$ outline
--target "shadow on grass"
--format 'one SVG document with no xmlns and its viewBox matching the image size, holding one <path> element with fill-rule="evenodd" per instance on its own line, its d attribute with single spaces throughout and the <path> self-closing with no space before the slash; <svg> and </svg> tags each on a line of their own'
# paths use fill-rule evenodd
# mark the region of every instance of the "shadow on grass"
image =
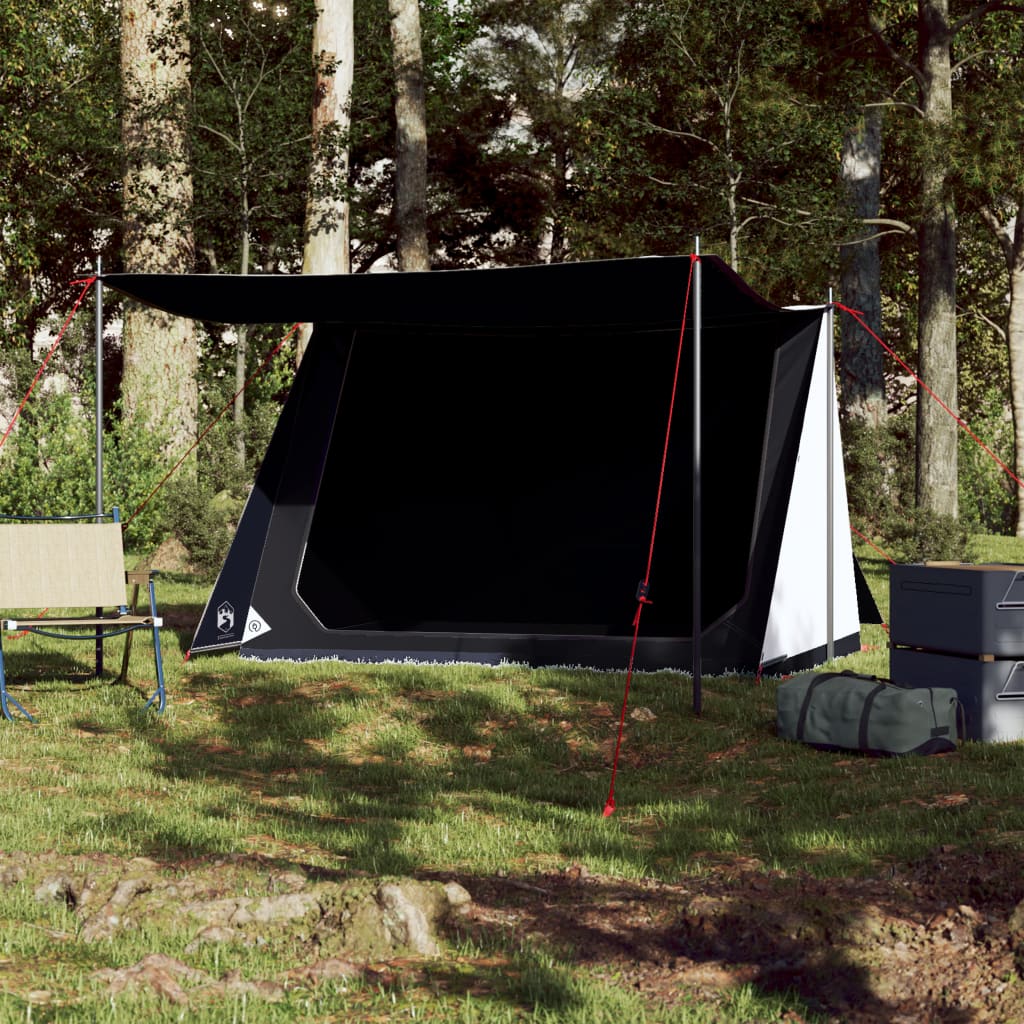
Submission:
<svg viewBox="0 0 1024 1024">
<path fill-rule="evenodd" d="M 221 810 L 225 818 L 247 816 L 262 826 L 268 840 L 316 849 L 346 862 L 354 869 L 387 874 L 414 874 L 422 863 L 412 836 L 437 820 L 438 802 L 457 793 L 471 803 L 479 797 L 486 811 L 487 796 L 518 798 L 551 744 L 525 723 L 516 729 L 515 745 L 525 748 L 506 762 L 478 762 L 476 751 L 462 751 L 486 738 L 471 724 L 504 713 L 501 704 L 479 693 L 435 694 L 424 701 L 409 700 L 419 720 L 412 739 L 398 734 L 369 742 L 366 753 L 350 759 L 327 752 L 327 745 L 338 729 L 338 707 L 343 719 L 365 699 L 358 689 L 335 688 L 312 696 L 294 685 L 248 692 L 236 687 L 230 694 L 200 674 L 190 678 L 190 689 L 202 692 L 218 723 L 208 741 L 192 738 L 174 739 L 163 733 L 148 733 L 165 775 L 174 780 L 223 783 L 232 798 Z M 223 852 L 222 841 L 205 841 L 200 826 L 190 833 L 150 834 L 148 841 L 153 853 L 163 855 L 175 850 L 191 855 Z M 425 734 L 446 750 L 436 752 L 436 763 L 417 755 L 416 737 Z M 568 786 L 559 798 L 572 807 L 579 804 Z M 551 800 L 550 784 L 537 795 Z M 629 853 L 623 838 L 622 856 Z"/>
<path fill-rule="evenodd" d="M 84 679 L 95 679 L 95 649 L 90 642 L 90 638 L 86 638 L 68 647 L 67 653 L 30 650 L 23 646 L 19 649 L 17 643 L 4 642 L 4 667 L 6 671 L 8 686 L 34 686 L 41 680 L 49 681 L 67 680 L 78 682 Z M 120 650 L 118 656 L 118 669 L 122 668 Z"/>
<path fill-rule="evenodd" d="M 773 689 L 718 679 L 706 687 L 705 715 L 696 721 L 690 712 L 688 681 L 666 675 L 635 680 L 632 707 L 651 711 L 651 721 L 628 719 L 616 791 L 621 813 L 603 822 L 600 817 L 608 791 L 622 681 L 615 677 L 581 672 L 539 673 L 528 680 L 491 675 L 480 686 L 449 682 L 442 672 L 395 666 L 349 671 L 340 665 L 338 678 L 310 683 L 200 672 L 181 677 L 170 701 L 195 700 L 205 712 L 199 730 L 143 728 L 157 771 L 175 780 L 224 784 L 236 817 L 253 819 L 264 832 L 344 858 L 356 869 L 409 873 L 440 855 L 452 856 L 425 833 L 465 811 L 479 830 L 513 819 L 544 833 L 544 865 L 598 859 L 629 876 L 686 872 L 708 850 L 802 866 L 815 838 L 791 808 L 806 783 L 824 792 L 830 804 L 812 808 L 811 821 L 854 839 L 873 823 L 843 812 L 856 793 L 855 769 L 836 770 L 834 756 L 810 757 L 775 739 L 771 711 Z M 510 836 L 486 835 L 492 861 L 514 867 L 524 852 Z M 208 845 L 200 827 L 188 853 L 223 852 L 222 845 Z M 845 841 L 847 869 L 865 869 L 864 857 Z M 170 850 L 177 840 L 161 836 L 156 845 Z M 631 806 L 640 800 L 645 808 L 638 816 Z"/>
<path fill-rule="evenodd" d="M 750 878 L 722 884 L 671 886 L 606 879 L 576 880 L 547 876 L 526 884 L 516 878 L 461 879 L 473 891 L 478 923 L 469 926 L 468 935 L 484 950 L 536 948 L 539 935 L 562 968 L 621 982 L 649 998 L 665 997 L 674 1003 L 686 992 L 705 1006 L 728 1005 L 747 989 L 760 1001 L 760 1012 L 711 1014 L 708 1020 L 847 1020 L 922 1019 L 961 1024 L 976 1020 L 976 1009 L 956 1004 L 963 994 L 938 982 L 929 957 L 915 967 L 901 960 L 884 929 L 924 924 L 940 904 L 911 910 L 898 894 L 875 905 L 859 905 L 849 891 L 834 900 L 828 884 L 806 885 L 806 880 Z M 566 1003 L 548 1009 L 575 1008 L 579 990 L 571 987 L 560 992 Z M 504 913 L 511 924 L 503 934 L 491 924 Z M 773 1016 L 764 1011 L 777 998 Z"/>
<path fill-rule="evenodd" d="M 452 684 L 439 672 L 387 668 L 349 672 L 340 665 L 337 679 L 309 683 L 196 673 L 179 680 L 180 698 L 201 701 L 209 723 L 196 733 L 153 725 L 138 732 L 151 746 L 158 772 L 168 779 L 212 787 L 203 814 L 175 822 L 130 808 L 121 812 L 116 830 L 132 836 L 150 855 L 166 861 L 247 850 L 274 864 L 300 866 L 311 877 L 343 879 L 356 872 L 456 879 L 472 893 L 476 905 L 492 911 L 472 933 L 479 948 L 497 952 L 545 935 L 566 964 L 662 964 L 680 960 L 712 965 L 767 996 L 793 992 L 797 1013 L 852 1005 L 887 1019 L 896 1011 L 873 994 L 870 978 L 845 942 L 827 941 L 776 905 L 741 900 L 694 920 L 684 886 L 667 907 L 664 889 L 651 892 L 658 911 L 621 918 L 608 909 L 622 903 L 623 888 L 642 903 L 641 883 L 597 880 L 584 891 L 568 891 L 560 868 L 573 861 L 619 865 L 626 878 L 654 874 L 664 861 L 671 877 L 703 849 L 744 856 L 746 834 L 768 835 L 781 856 L 798 863 L 806 843 L 789 829 L 784 814 L 790 762 L 774 741 L 764 712 L 770 694 L 752 692 L 749 683 L 711 683 L 703 720 L 688 716 L 688 686 L 676 676 L 641 678 L 638 692 L 655 719 L 630 723 L 625 768 L 636 789 L 666 805 L 641 817 L 600 818 L 609 778 L 608 742 L 614 737 L 621 678 L 570 672 L 541 674 L 535 687 L 491 675 L 479 689 Z M 507 983 L 498 997 L 563 1013 L 583 998 L 561 969 L 533 962 L 532 982 Z M 457 825 L 460 807 L 474 820 L 485 854 L 446 854 L 437 832 Z M 744 772 L 768 778 L 750 801 L 719 799 Z M 831 923 L 835 934 L 854 935 L 865 925 L 859 909 L 836 910 Z M 491 967 L 471 968 L 468 985 L 495 986 Z M 343 754 L 333 742 L 341 731 L 361 740 Z M 510 821 L 537 841 L 523 850 Z M 834 757 L 817 763 L 817 770 L 830 772 Z M 241 826 L 227 846 L 232 824 Z"/>
<path fill-rule="evenodd" d="M 4 657 L 7 686 L 11 697 L 28 706 L 36 699 L 57 693 L 99 691 L 117 684 L 117 674 L 120 669 L 120 650 L 118 652 L 115 672 L 110 670 L 111 661 L 104 659 L 102 675 L 96 676 L 95 648 L 89 640 L 82 640 L 68 648 L 68 654 L 22 649 L 11 655 L 10 648 L 18 645 L 5 643 Z"/>
<path fill-rule="evenodd" d="M 173 634 L 178 646 L 182 652 L 187 651 L 191 644 L 203 610 L 203 606 L 195 604 L 173 603 L 166 603 L 161 600 L 158 592 L 157 599 L 158 612 L 164 623 L 160 634 Z"/>
</svg>

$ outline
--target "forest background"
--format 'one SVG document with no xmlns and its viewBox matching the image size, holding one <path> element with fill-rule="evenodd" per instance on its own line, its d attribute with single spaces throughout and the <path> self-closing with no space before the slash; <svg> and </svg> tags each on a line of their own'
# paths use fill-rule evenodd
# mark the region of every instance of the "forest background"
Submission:
<svg viewBox="0 0 1024 1024">
<path fill-rule="evenodd" d="M 1024 535 L 1017 481 L 1024 473 L 1024 10 L 1014 3 L 794 0 L 321 0 L 6 0 L 0 0 L 0 427 L 6 430 L 77 295 L 101 258 L 104 270 L 275 273 L 307 270 L 316 239 L 350 272 L 491 266 L 691 252 L 698 236 L 703 252 L 721 254 L 763 296 L 781 305 L 836 300 L 864 315 L 837 314 L 835 343 L 853 524 L 898 559 L 958 556 L 970 531 Z M 290 340 L 264 365 L 282 330 L 139 324 L 108 292 L 104 324 L 105 502 L 136 510 L 245 380 L 262 370 L 128 531 L 129 545 L 145 550 L 174 532 L 200 570 L 216 570 L 287 390 L 301 342 Z M 93 506 L 94 325 L 80 315 L 67 330 L 42 383 L 0 448 L 0 513 L 88 512 Z M 914 383 L 913 369 L 1005 464 L 1002 468 Z M 317 123 L 340 70 L 351 74 L 333 124 Z M 325 46 L 329 18 L 350 38 Z M 152 417 L 161 402 L 181 418 L 172 425 Z"/>
</svg>

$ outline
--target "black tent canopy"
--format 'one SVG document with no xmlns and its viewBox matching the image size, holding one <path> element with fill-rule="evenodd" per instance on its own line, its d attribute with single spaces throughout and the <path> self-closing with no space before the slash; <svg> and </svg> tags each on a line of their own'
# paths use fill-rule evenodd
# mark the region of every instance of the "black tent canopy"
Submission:
<svg viewBox="0 0 1024 1024">
<path fill-rule="evenodd" d="M 313 322 L 315 328 L 191 649 L 196 653 L 238 647 L 250 658 L 518 662 L 624 668 L 628 660 L 638 581 L 644 576 L 691 258 L 667 257 L 480 270 L 347 276 L 105 275 L 104 281 L 128 297 L 175 314 L 221 323 Z M 704 671 L 753 670 L 763 662 L 805 419 L 822 326 L 822 309 L 783 310 L 758 297 L 719 258 L 701 258 L 703 509 L 702 651 Z M 690 666 L 692 427 L 686 415 L 694 379 L 684 356 L 646 611 L 635 664 L 641 669 Z M 826 636 L 811 635 L 774 659 L 789 668 L 822 660 Z M 840 655 L 860 646 L 856 620 L 834 642 Z M 692 303 L 683 351 L 692 348 Z M 821 605 L 821 592 L 807 592 L 806 602 Z"/>
</svg>

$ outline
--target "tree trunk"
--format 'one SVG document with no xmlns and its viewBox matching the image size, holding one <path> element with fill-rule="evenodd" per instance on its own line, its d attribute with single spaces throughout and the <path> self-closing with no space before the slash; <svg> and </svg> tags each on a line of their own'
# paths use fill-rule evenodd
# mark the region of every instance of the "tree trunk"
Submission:
<svg viewBox="0 0 1024 1024">
<path fill-rule="evenodd" d="M 1007 338 L 1009 350 L 1009 365 L 1014 427 L 1014 469 L 1018 478 L 1024 481 L 1024 195 L 1018 205 L 1014 228 L 1012 260 L 1009 267 L 1010 291 Z M 1017 508 L 1016 535 L 1024 538 L 1024 509 L 1020 487 L 1016 486 Z"/>
<path fill-rule="evenodd" d="M 918 40 L 921 77 L 921 108 L 924 116 L 928 151 L 922 162 L 921 198 L 922 211 L 919 229 L 918 281 L 919 291 L 918 358 L 919 376 L 952 411 L 957 411 L 955 216 L 946 146 L 943 137 L 952 120 L 951 41 L 948 20 L 948 0 L 919 0 Z M 937 513 L 957 516 L 957 424 L 928 393 L 919 387 L 917 413 L 917 506 Z"/>
<path fill-rule="evenodd" d="M 176 0 L 121 0 L 121 71 L 124 94 L 123 137 L 126 154 L 124 185 L 124 265 L 127 272 L 187 273 L 193 268 L 194 242 L 191 224 L 192 190 L 185 116 L 189 86 L 189 47 L 185 19 Z M 125 415 L 129 421 L 155 433 L 169 452 L 191 443 L 197 432 L 198 398 L 197 382 L 198 350 L 191 322 L 133 303 L 124 304 L 124 369 L 122 385 Z"/>
<path fill-rule="evenodd" d="M 1014 473 L 1024 481 L 1024 193 L 1017 197 L 1015 213 L 1005 224 L 995 210 L 982 209 L 983 218 L 995 235 L 1007 267 L 1009 286 L 1009 304 L 1006 335 L 1009 361 L 1010 393 L 1014 427 Z M 1016 537 L 1024 537 L 1024 504 L 1019 486 L 1016 495 Z"/>
<path fill-rule="evenodd" d="M 423 62 L 418 0 L 389 0 L 396 92 L 395 106 L 396 124 L 395 164 L 396 168 L 396 218 L 399 271 L 430 270 L 430 259 L 426 226 L 427 138 L 425 108 Z"/>
<path fill-rule="evenodd" d="M 348 175 L 347 133 L 350 127 L 350 110 L 354 62 L 353 0 L 319 0 L 313 42 L 316 77 L 312 113 L 312 164 L 307 204 L 303 261 L 303 274 L 350 273 L 349 204 L 347 195 Z M 308 342 L 311 325 L 305 325 L 299 335 L 297 356 L 300 361 Z"/>
<path fill-rule="evenodd" d="M 567 149 L 556 145 L 553 162 L 553 187 L 551 227 L 551 242 L 547 262 L 554 263 L 562 262 L 569 256 L 565 220 L 565 212 L 567 201 L 571 162 Z"/>
<path fill-rule="evenodd" d="M 236 332 L 235 375 L 235 396 L 233 404 L 233 424 L 235 428 L 235 444 L 236 462 L 239 468 L 244 470 L 246 453 L 245 407 L 245 391 L 247 355 L 252 329 L 252 325 L 238 325 Z M 249 213 L 247 183 L 243 179 L 242 202 L 242 219 L 240 246 L 240 273 L 247 276 L 250 262 Z"/>
<path fill-rule="evenodd" d="M 884 351 L 875 338 L 853 317 L 841 317 L 841 397 L 844 414 L 874 426 L 881 425 L 887 414 L 884 379 Z M 879 216 L 880 202 L 882 116 L 879 108 L 868 108 L 859 123 L 844 135 L 841 169 L 857 220 L 868 222 Z M 846 305 L 861 312 L 868 327 L 881 337 L 880 266 L 878 238 L 851 244 L 841 250 L 840 295 Z"/>
</svg>

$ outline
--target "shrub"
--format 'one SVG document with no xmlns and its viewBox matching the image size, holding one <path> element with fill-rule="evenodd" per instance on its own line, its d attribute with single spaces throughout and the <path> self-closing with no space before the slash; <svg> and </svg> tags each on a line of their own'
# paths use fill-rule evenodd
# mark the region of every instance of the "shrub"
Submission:
<svg viewBox="0 0 1024 1024">
<path fill-rule="evenodd" d="M 844 457 L 846 466 L 848 500 L 853 525 L 879 543 L 889 556 L 900 562 L 965 559 L 969 534 L 969 522 L 919 509 L 914 506 L 915 489 L 914 411 L 912 407 L 891 416 L 885 424 L 876 427 L 850 419 L 843 424 Z"/>
<path fill-rule="evenodd" d="M 959 437 L 958 467 L 959 501 L 960 516 L 973 532 L 1012 536 L 1015 528 L 1016 504 L 1016 485 L 1012 479 L 970 435 L 962 430 Z M 987 392 L 979 410 L 973 415 L 970 426 L 977 436 L 1008 466 L 1012 466 L 1014 446 L 1012 417 L 1001 393 L 994 389 Z"/>
<path fill-rule="evenodd" d="M 953 561 L 965 561 L 970 532 L 968 526 L 961 520 L 950 516 L 937 514 L 923 509 L 913 508 L 895 512 L 883 523 L 888 555 L 898 562 L 921 562 L 930 560 Z"/>
<path fill-rule="evenodd" d="M 81 414 L 71 394 L 58 390 L 38 395 L 26 409 L 0 452 L 0 472 L 4 481 L 0 493 L 0 511 L 6 515 L 51 516 L 91 513 L 95 508 L 95 454 L 94 431 L 88 419 Z"/>
<path fill-rule="evenodd" d="M 154 491 L 168 469 L 167 458 L 155 436 L 127 425 L 122 420 L 118 420 L 106 438 L 104 495 L 107 507 L 120 506 L 123 520 L 129 520 L 125 533 L 125 546 L 135 551 L 150 549 L 160 543 L 166 532 L 165 519 L 170 502 L 163 490 Z"/>
<path fill-rule="evenodd" d="M 243 504 L 243 500 L 225 489 L 216 493 L 207 479 L 190 475 L 181 477 L 168 485 L 168 493 L 173 513 L 167 520 L 168 533 L 173 533 L 189 552 L 190 562 L 195 572 L 203 578 L 212 578 L 220 570 L 231 542 Z"/>
</svg>

